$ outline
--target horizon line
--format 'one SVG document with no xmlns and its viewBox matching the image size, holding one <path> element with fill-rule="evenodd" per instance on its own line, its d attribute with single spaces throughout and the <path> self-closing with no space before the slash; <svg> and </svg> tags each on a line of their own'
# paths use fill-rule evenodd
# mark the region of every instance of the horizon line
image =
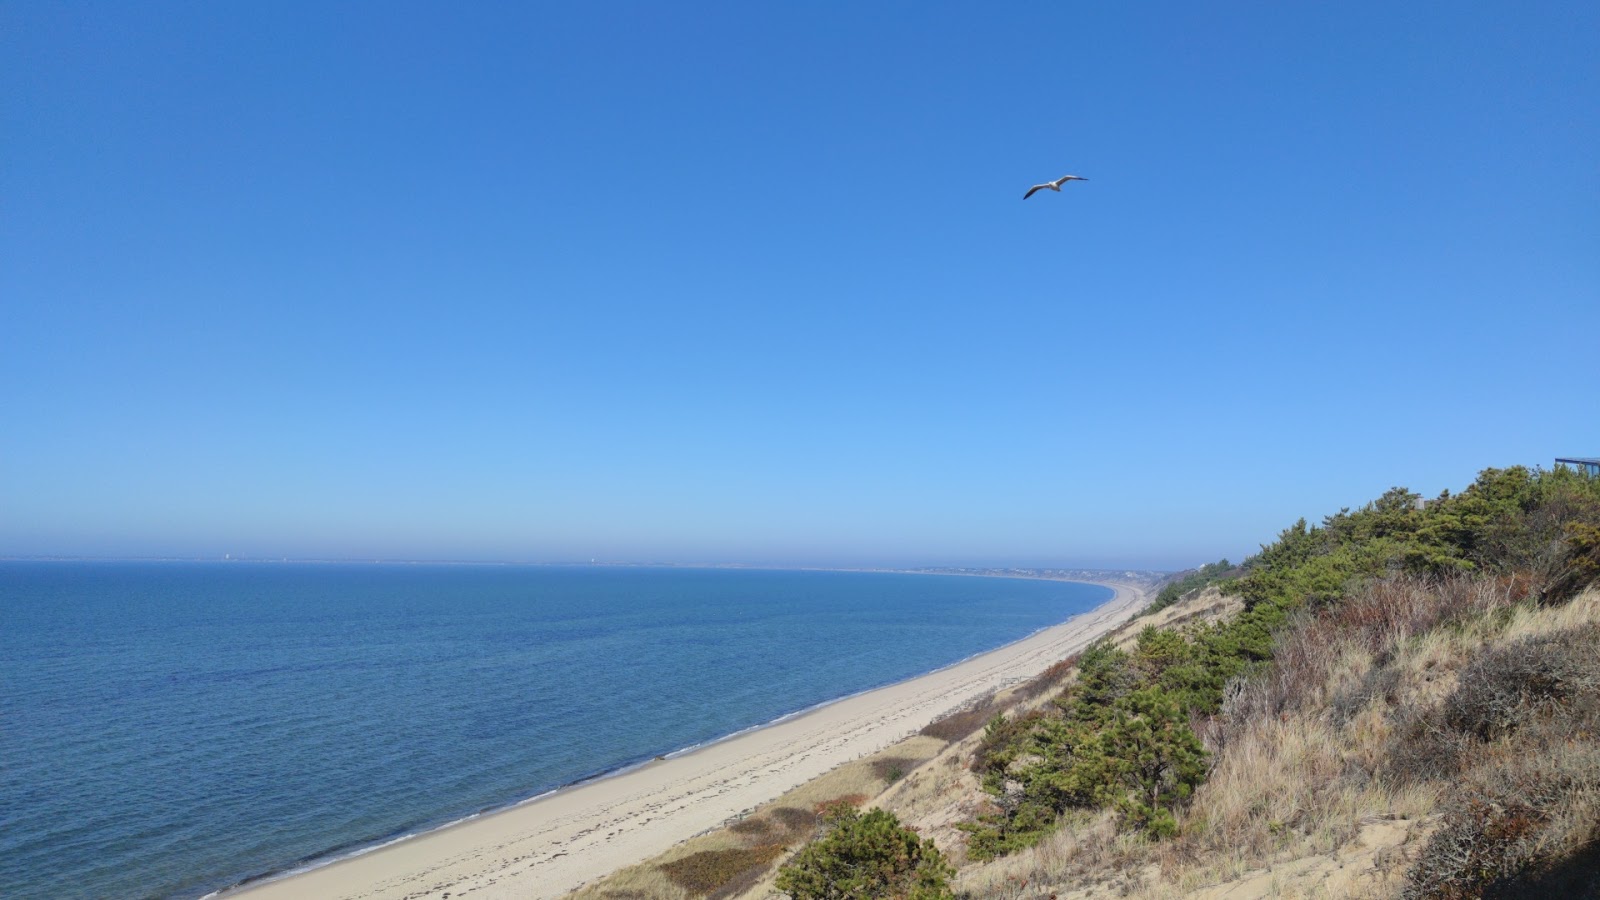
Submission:
<svg viewBox="0 0 1600 900">
<path fill-rule="evenodd" d="M 925 564 L 921 565 L 832 565 L 785 563 L 633 561 L 621 560 L 564 560 L 542 561 L 493 559 L 327 557 L 298 557 L 166 556 L 43 554 L 0 554 L 0 562 L 125 562 L 307 564 L 334 565 L 426 565 L 560 567 L 672 568 L 860 572 L 1059 572 L 1169 574 L 1184 570 L 1125 567 L 1042 565 Z"/>
</svg>

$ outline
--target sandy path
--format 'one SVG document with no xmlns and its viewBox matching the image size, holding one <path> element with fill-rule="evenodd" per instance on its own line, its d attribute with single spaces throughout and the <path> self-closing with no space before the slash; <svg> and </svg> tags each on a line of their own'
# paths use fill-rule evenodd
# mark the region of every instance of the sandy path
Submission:
<svg viewBox="0 0 1600 900">
<path fill-rule="evenodd" d="M 845 762 L 885 748 L 973 698 L 1037 674 L 1130 617 L 1145 601 L 1145 594 L 1131 585 L 1106 583 L 1118 592 L 1107 604 L 1022 640 L 934 673 L 851 697 L 789 720 L 611 777 L 580 785 L 499 812 L 471 819 L 298 875 L 226 894 L 256 900 L 319 898 L 543 898 L 559 896 L 601 876 L 656 855 Z"/>
</svg>

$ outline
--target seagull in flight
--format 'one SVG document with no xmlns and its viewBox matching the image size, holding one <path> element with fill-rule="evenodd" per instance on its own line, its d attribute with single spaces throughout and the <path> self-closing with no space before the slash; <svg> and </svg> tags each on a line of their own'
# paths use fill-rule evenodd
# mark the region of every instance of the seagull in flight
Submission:
<svg viewBox="0 0 1600 900">
<path fill-rule="evenodd" d="M 1063 184 L 1070 181 L 1086 181 L 1089 179 L 1074 175 L 1066 175 L 1054 181 L 1035 185 L 1030 188 L 1024 196 L 1024 199 L 1031 197 L 1034 193 L 1042 189 L 1048 189 L 1059 192 Z"/>
</svg>

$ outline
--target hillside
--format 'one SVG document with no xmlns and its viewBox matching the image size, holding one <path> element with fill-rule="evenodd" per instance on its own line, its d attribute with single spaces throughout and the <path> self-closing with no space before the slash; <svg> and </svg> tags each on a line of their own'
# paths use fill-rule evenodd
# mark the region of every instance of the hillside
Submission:
<svg viewBox="0 0 1600 900">
<path fill-rule="evenodd" d="M 1487 470 L 1467 490 L 1428 501 L 1398 488 L 1356 511 L 1345 510 L 1312 527 L 1301 521 L 1238 568 L 1221 562 L 1158 610 L 1135 620 L 1076 658 L 939 723 L 896 748 L 837 770 L 737 822 L 590 888 L 585 897 L 777 897 L 780 873 L 804 870 L 819 878 L 786 877 L 787 895 L 1009 898 L 1352 896 L 1391 897 L 1596 896 L 1600 890 L 1600 640 L 1600 481 L 1565 471 Z M 828 893 L 828 887 L 877 859 L 893 871 L 862 893 Z M 869 847 L 849 807 L 885 809 L 911 833 L 878 822 Z"/>
</svg>

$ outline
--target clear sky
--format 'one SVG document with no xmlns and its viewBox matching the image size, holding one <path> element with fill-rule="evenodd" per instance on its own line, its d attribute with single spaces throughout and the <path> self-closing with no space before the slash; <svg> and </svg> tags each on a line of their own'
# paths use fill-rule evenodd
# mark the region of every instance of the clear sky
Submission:
<svg viewBox="0 0 1600 900">
<path fill-rule="evenodd" d="M 1252 552 L 1301 515 L 1313 520 L 1402 484 L 1429 495 L 1466 486 L 1478 470 L 1600 451 L 1600 3 L 651 3 L 8 3 L 0 16 L 0 555 L 153 555 L 1177 568 Z M 1028 185 L 1070 173 L 1091 179 L 1022 201 Z"/>
</svg>

